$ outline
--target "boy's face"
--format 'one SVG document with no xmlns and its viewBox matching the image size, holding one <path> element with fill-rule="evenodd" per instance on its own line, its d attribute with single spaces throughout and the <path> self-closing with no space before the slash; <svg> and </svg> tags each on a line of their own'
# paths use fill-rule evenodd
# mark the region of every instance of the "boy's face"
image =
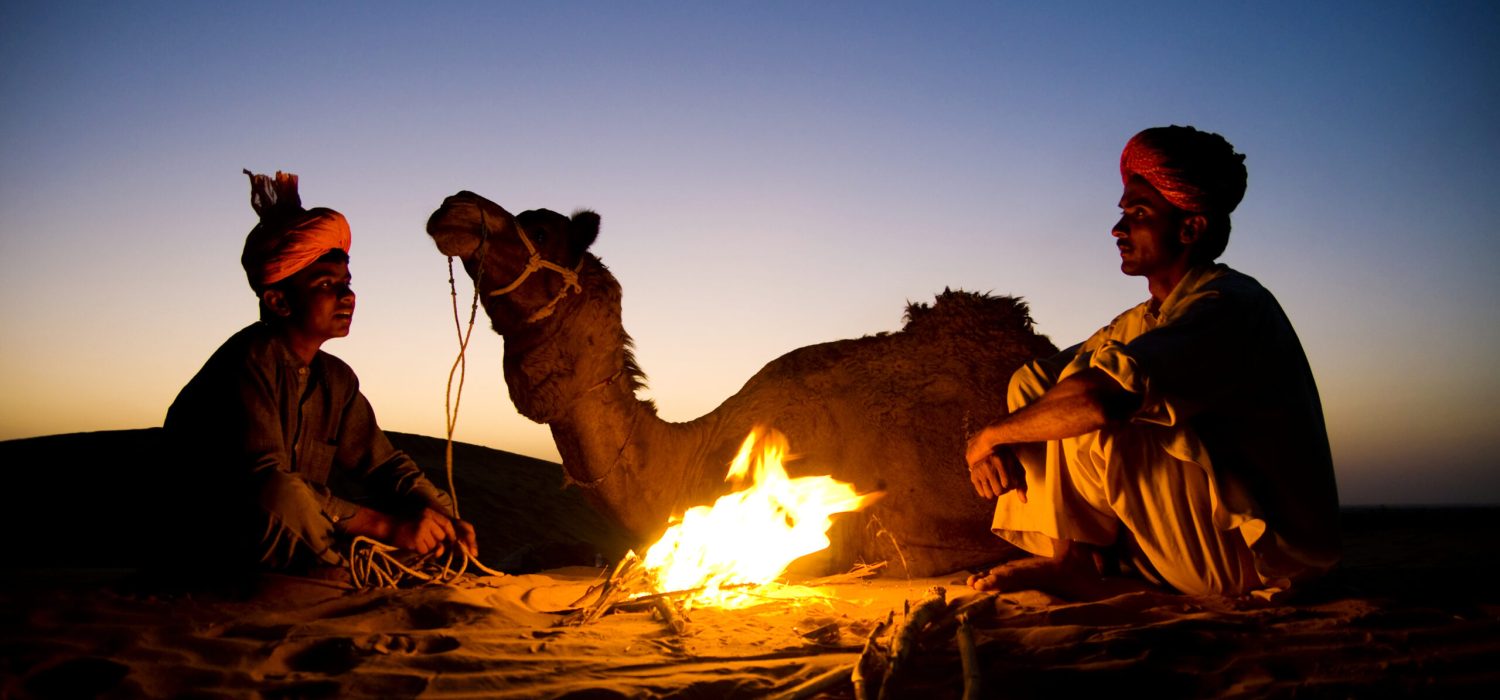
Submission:
<svg viewBox="0 0 1500 700">
<path fill-rule="evenodd" d="M 317 342 L 347 336 L 350 330 L 355 304 L 355 295 L 351 287 L 352 278 L 346 262 L 319 261 L 308 266 L 266 292 L 266 302 L 290 332 Z"/>
</svg>

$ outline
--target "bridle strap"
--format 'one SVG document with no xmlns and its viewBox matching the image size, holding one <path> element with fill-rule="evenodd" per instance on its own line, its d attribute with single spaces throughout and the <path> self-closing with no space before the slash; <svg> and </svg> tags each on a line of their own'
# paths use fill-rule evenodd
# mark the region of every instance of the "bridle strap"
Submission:
<svg viewBox="0 0 1500 700">
<path fill-rule="evenodd" d="M 581 258 L 577 266 L 570 269 L 544 259 L 523 229 L 516 223 L 515 228 L 519 238 L 529 252 L 528 261 L 516 279 L 502 288 L 490 291 L 485 295 L 491 297 L 501 296 L 511 293 L 521 286 L 533 273 L 543 269 L 549 269 L 561 275 L 564 282 L 563 286 L 547 305 L 535 312 L 524 321 L 529 324 L 537 322 L 550 316 L 569 290 L 581 292 L 582 288 L 579 279 L 579 273 L 586 258 Z M 482 217 L 481 224 L 485 229 L 485 239 L 488 233 L 487 226 Z"/>
</svg>

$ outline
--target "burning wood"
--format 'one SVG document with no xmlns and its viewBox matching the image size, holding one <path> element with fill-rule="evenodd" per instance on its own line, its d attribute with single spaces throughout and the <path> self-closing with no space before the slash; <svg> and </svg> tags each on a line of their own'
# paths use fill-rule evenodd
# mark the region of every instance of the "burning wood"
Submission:
<svg viewBox="0 0 1500 700">
<path fill-rule="evenodd" d="M 829 547 L 828 531 L 833 514 L 860 510 L 879 498 L 881 494 L 858 494 L 852 485 L 824 476 L 790 478 L 782 465 L 790 449 L 783 434 L 757 427 L 744 441 L 725 478 L 738 488 L 709 506 L 693 507 L 683 514 L 643 556 L 642 565 L 650 575 L 655 590 L 693 590 L 689 604 L 737 607 L 757 603 L 754 598 L 729 591 L 739 584 L 765 585 L 777 579 L 794 560 Z"/>
<path fill-rule="evenodd" d="M 662 596 L 654 599 L 653 606 L 660 616 L 663 622 L 667 626 L 676 634 L 681 635 L 686 632 L 686 621 L 676 609 L 670 597 Z"/>
<path fill-rule="evenodd" d="M 883 494 L 858 494 L 851 485 L 826 476 L 789 478 L 782 463 L 789 450 L 782 434 L 757 428 L 746 438 L 725 479 L 740 488 L 709 506 L 694 507 L 677 519 L 643 557 L 628 552 L 604 581 L 588 590 L 573 606 L 580 608 L 562 624 L 588 624 L 612 610 L 639 603 L 648 603 L 680 634 L 683 626 L 671 598 L 677 599 L 685 606 L 745 607 L 773 599 L 802 600 L 817 594 L 813 589 L 782 589 L 790 595 L 776 595 L 766 590 L 795 559 L 827 548 L 832 515 L 864 508 Z M 808 583 L 821 586 L 852 581 L 876 575 L 886 564 L 881 562 Z"/>
<path fill-rule="evenodd" d="M 784 435 L 757 428 L 746 438 L 725 479 L 740 488 L 707 507 L 694 507 L 670 525 L 666 533 L 640 557 L 629 551 L 602 582 L 592 587 L 573 604 L 576 610 L 559 624 L 590 624 L 609 612 L 639 606 L 655 611 L 672 631 L 680 636 L 688 630 L 684 612 L 694 605 L 733 608 L 758 604 L 770 599 L 801 601 L 820 594 L 816 590 L 797 586 L 767 590 L 797 558 L 825 549 L 829 544 L 827 533 L 833 514 L 862 509 L 882 494 L 858 494 L 851 485 L 826 476 L 789 478 L 782 463 L 789 450 Z M 854 581 L 877 574 L 886 564 L 880 562 L 811 583 L 828 585 Z"/>
</svg>

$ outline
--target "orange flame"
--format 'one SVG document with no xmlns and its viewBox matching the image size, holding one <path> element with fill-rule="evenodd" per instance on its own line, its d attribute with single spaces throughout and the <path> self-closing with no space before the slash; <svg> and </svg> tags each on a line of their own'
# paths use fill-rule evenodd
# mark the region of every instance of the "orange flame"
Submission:
<svg viewBox="0 0 1500 700">
<path fill-rule="evenodd" d="M 829 547 L 828 531 L 832 514 L 860 510 L 879 498 L 881 493 L 859 495 L 851 485 L 828 476 L 789 478 L 782 463 L 788 452 L 787 440 L 781 433 L 756 427 L 745 440 L 726 477 L 738 489 L 708 506 L 691 507 L 646 553 L 642 564 L 655 581 L 658 592 L 702 589 L 691 598 L 694 603 L 736 607 L 756 602 L 740 594 L 740 586 L 772 583 L 796 559 Z"/>
</svg>

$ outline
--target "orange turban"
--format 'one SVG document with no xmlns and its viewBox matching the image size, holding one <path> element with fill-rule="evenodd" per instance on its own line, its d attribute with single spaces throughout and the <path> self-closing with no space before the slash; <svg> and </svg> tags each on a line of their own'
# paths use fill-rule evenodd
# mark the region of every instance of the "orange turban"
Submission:
<svg viewBox="0 0 1500 700">
<path fill-rule="evenodd" d="M 297 177 L 293 174 L 277 172 L 274 180 L 268 176 L 251 174 L 252 190 L 252 205 L 260 215 L 260 222 L 247 236 L 241 260 L 251 286 L 257 293 L 301 270 L 334 249 L 349 252 L 352 243 L 350 228 L 344 216 L 338 212 L 327 208 L 302 209 L 297 190 Z"/>
<path fill-rule="evenodd" d="M 1236 153 L 1231 145 L 1220 135 L 1183 126 L 1169 126 L 1147 129 L 1135 135 L 1127 144 L 1122 153 L 1120 166 L 1122 181 L 1127 182 L 1133 174 L 1141 176 L 1175 206 L 1186 211 L 1197 213 L 1230 214 L 1244 197 L 1247 181 L 1243 154 Z"/>
</svg>

